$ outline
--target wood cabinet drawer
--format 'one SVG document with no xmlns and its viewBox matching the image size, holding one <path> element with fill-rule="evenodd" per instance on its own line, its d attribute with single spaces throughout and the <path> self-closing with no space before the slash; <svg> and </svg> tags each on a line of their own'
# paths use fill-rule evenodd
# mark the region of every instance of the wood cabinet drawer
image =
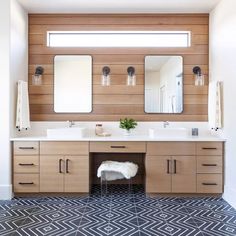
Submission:
<svg viewBox="0 0 236 236">
<path fill-rule="evenodd" d="M 221 142 L 199 142 L 197 143 L 196 154 L 199 155 L 223 155 L 223 143 Z"/>
<path fill-rule="evenodd" d="M 222 156 L 197 156 L 197 173 L 222 173 Z"/>
<path fill-rule="evenodd" d="M 146 143 L 144 142 L 90 142 L 90 152 L 95 152 L 120 153 L 145 153 L 146 151 Z"/>
<path fill-rule="evenodd" d="M 14 165 L 14 173 L 38 173 L 39 171 L 39 156 L 35 155 L 36 156 L 14 156 L 14 161 L 13 159 Z"/>
<path fill-rule="evenodd" d="M 40 142 L 40 154 L 43 155 L 88 155 L 89 151 L 89 146 L 88 142 L 76 142 L 70 141 L 66 142 L 56 141 L 47 141 L 43 142 Z"/>
<path fill-rule="evenodd" d="M 39 192 L 39 174 L 14 174 L 14 192 L 16 193 L 20 193 Z"/>
<path fill-rule="evenodd" d="M 147 155 L 195 155 L 195 143 L 193 142 L 148 142 L 147 145 Z"/>
<path fill-rule="evenodd" d="M 39 153 L 39 142 L 33 142 L 23 141 L 21 142 L 14 142 L 14 155 L 38 155 Z"/>
<path fill-rule="evenodd" d="M 222 188 L 222 174 L 197 174 L 197 192 L 200 193 L 222 193 L 223 189 Z"/>
</svg>

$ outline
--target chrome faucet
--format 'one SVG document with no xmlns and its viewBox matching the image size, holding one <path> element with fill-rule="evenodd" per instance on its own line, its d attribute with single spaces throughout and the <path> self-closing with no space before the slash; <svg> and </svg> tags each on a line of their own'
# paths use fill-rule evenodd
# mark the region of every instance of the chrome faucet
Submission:
<svg viewBox="0 0 236 236">
<path fill-rule="evenodd" d="M 68 120 L 67 123 L 68 121 L 68 127 L 70 128 L 74 126 L 75 124 L 75 122 L 73 121 Z"/>
<path fill-rule="evenodd" d="M 165 128 L 170 125 L 168 121 L 164 121 L 163 124 L 164 129 Z"/>
</svg>

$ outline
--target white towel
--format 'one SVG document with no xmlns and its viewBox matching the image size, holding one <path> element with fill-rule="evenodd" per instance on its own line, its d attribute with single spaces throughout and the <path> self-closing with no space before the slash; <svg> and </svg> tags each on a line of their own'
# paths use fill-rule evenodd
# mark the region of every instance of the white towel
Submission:
<svg viewBox="0 0 236 236">
<path fill-rule="evenodd" d="M 100 178 L 103 171 L 106 171 L 106 173 L 105 177 L 107 181 L 109 181 L 126 178 L 127 179 L 129 179 L 135 176 L 138 170 L 138 165 L 131 162 L 125 162 L 109 161 L 105 161 L 103 162 L 102 162 L 97 171 L 97 177 L 99 177 Z"/>
<path fill-rule="evenodd" d="M 30 128 L 30 121 L 29 106 L 28 87 L 28 83 L 24 81 L 19 80 L 18 83 L 18 92 L 17 101 L 16 120 L 16 127 L 19 131 L 23 129 L 27 129 Z"/>
<path fill-rule="evenodd" d="M 209 90 L 208 99 L 209 97 L 208 104 L 208 115 L 209 125 L 211 129 L 217 130 L 221 128 L 222 128 L 222 82 L 218 81 L 213 81 L 209 83 Z"/>
</svg>

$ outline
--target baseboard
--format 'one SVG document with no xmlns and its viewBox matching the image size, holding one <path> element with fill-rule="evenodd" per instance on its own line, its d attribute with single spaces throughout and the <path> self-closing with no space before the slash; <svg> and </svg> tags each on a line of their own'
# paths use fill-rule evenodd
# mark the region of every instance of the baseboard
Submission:
<svg viewBox="0 0 236 236">
<path fill-rule="evenodd" d="M 12 187 L 12 185 L 0 185 L 0 200 L 11 200 L 13 196 Z"/>
<path fill-rule="evenodd" d="M 224 190 L 223 199 L 229 203 L 230 205 L 236 209 L 236 189 L 230 188 L 229 186 L 225 186 Z"/>
</svg>

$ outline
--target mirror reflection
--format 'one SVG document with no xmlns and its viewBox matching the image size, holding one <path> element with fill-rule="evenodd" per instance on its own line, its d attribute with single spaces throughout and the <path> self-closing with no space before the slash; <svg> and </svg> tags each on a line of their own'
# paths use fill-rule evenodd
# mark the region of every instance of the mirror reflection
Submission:
<svg viewBox="0 0 236 236">
<path fill-rule="evenodd" d="M 80 56 L 76 55 L 59 55 L 54 57 L 54 111 L 62 113 L 88 113 L 92 111 L 92 57 L 88 55 L 84 55 Z"/>
<path fill-rule="evenodd" d="M 144 109 L 146 113 L 181 113 L 183 110 L 183 60 L 182 56 L 146 56 L 145 59 L 145 107 Z"/>
</svg>

